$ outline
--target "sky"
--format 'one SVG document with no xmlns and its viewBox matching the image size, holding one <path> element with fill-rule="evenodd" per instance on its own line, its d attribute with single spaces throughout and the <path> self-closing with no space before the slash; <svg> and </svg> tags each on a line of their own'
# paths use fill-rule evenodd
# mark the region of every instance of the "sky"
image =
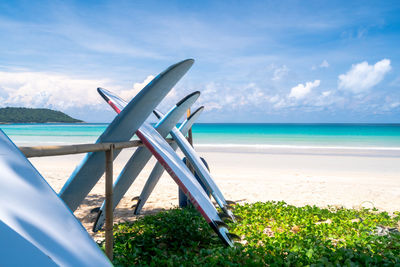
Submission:
<svg viewBox="0 0 400 267">
<path fill-rule="evenodd" d="M 104 87 L 129 100 L 155 76 L 174 63 L 189 58 L 195 59 L 194 65 L 158 107 L 165 112 L 183 97 L 194 91 L 200 91 L 201 95 L 194 107 L 206 106 L 199 122 L 328 123 L 400 123 L 400 1 L 158 1 L 14 1 L 0 0 L 0 106 L 47 108 L 56 109 L 88 122 L 109 122 L 116 116 L 96 92 L 96 87 Z"/>
</svg>

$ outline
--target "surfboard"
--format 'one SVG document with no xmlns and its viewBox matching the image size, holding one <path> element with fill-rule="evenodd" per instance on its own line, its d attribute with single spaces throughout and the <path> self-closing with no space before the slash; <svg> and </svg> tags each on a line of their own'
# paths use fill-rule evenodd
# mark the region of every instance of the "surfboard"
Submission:
<svg viewBox="0 0 400 267">
<path fill-rule="evenodd" d="M 113 186 L 113 208 L 115 209 L 119 202 L 152 156 L 151 152 L 145 147 L 138 147 L 121 172 Z M 164 139 L 173 127 L 177 124 L 180 118 L 185 114 L 186 110 L 192 106 L 194 102 L 198 99 L 200 92 L 194 92 L 181 100 L 173 107 L 170 110 L 163 119 L 158 122 L 155 128 Z M 127 102 L 113 94 L 109 91 L 104 89 L 99 89 L 98 91 L 105 101 L 114 105 L 113 108 L 116 112 L 119 112 L 126 106 Z M 104 223 L 105 217 L 105 203 L 104 201 L 100 209 L 99 209 L 97 217 L 93 226 L 93 231 L 95 232 L 101 229 Z M 111 102 L 110 98 L 114 98 Z"/>
<path fill-rule="evenodd" d="M 192 204 L 188 200 L 185 194 L 179 189 L 178 192 L 178 204 L 180 208 L 185 208 Z M 208 197 L 211 198 L 211 195 L 207 188 L 203 183 L 199 176 L 195 171 L 191 169 L 189 169 L 193 172 L 194 171 L 194 175 L 196 179 L 200 184 L 205 191 Z M 207 168 L 208 172 L 209 170 L 208 164 L 205 159 L 201 157 L 201 159 L 204 164 Z M 185 158 L 184 156 L 183 161 L 187 167 L 189 163 L 186 157 Z"/>
<path fill-rule="evenodd" d="M 233 246 L 234 241 L 231 238 L 228 229 L 219 216 L 219 214 L 201 186 L 190 171 L 171 147 L 158 133 L 151 125 L 145 122 L 136 134 L 157 159 L 178 185 L 180 188 L 187 196 L 193 205 L 200 213 L 220 238 L 226 245 Z"/>
<path fill-rule="evenodd" d="M 220 238 L 226 245 L 233 246 L 234 241 L 231 238 L 232 234 L 230 234 L 226 225 L 221 219 L 216 209 L 198 182 L 190 171 L 171 147 L 161 135 L 148 123 L 144 122 L 142 126 L 135 133 L 147 148 L 156 158 L 170 175 L 180 188 L 187 196 L 193 205 L 200 213 Z M 106 102 L 118 113 L 121 108 L 116 105 L 120 105 L 120 98 L 115 95 L 113 96 L 108 90 L 108 99 L 105 98 Z M 118 101 L 114 101 L 114 99 L 118 99 Z"/>
<path fill-rule="evenodd" d="M 193 65 L 194 59 L 187 59 L 171 66 L 156 77 L 137 94 L 121 112 L 114 119 L 98 139 L 95 143 L 112 142 L 121 142 L 128 141 L 156 107 L 172 88 L 188 70 Z M 83 200 L 105 172 L 105 152 L 92 152 L 87 154 L 80 164 L 75 170 L 61 190 L 59 194 L 69 208 L 73 211 L 80 205 Z M 114 158 L 119 154 L 120 150 L 114 151 Z"/>
<path fill-rule="evenodd" d="M 29 161 L 4 133 L 0 129 L 0 167 L 1 171 L 0 182 L 0 266 L 112 266 L 108 259 L 68 208 Z"/>
<path fill-rule="evenodd" d="M 217 186 L 203 162 L 194 149 L 190 144 L 182 133 L 175 127 L 173 127 L 170 133 L 172 137 L 178 145 L 181 150 L 194 168 L 202 182 L 207 188 L 219 206 L 223 211 L 227 215 L 234 221 L 236 220 L 232 212 L 228 209 L 228 205 L 222 193 Z M 163 114 L 156 110 L 154 113 L 160 118 L 162 118 Z"/>
<path fill-rule="evenodd" d="M 10 227 L 0 220 L 0 232 L 1 236 L 0 240 L 1 256 L 1 266 L 28 266 L 34 264 L 38 266 L 58 266 L 51 258 L 38 248 L 19 234 Z M 25 257 L 21 257 L 21 253 L 29 256 Z"/>
<path fill-rule="evenodd" d="M 139 197 L 138 198 L 137 203 L 135 207 L 134 214 L 138 215 L 142 209 L 147 200 L 151 194 L 164 171 L 163 166 L 158 162 L 157 162 L 145 184 Z M 187 118 L 181 125 L 179 129 L 183 135 L 186 135 L 193 124 L 197 120 L 201 113 L 204 109 L 204 106 L 200 107 Z M 175 151 L 177 150 L 178 146 L 175 141 L 170 144 L 172 149 Z"/>
</svg>

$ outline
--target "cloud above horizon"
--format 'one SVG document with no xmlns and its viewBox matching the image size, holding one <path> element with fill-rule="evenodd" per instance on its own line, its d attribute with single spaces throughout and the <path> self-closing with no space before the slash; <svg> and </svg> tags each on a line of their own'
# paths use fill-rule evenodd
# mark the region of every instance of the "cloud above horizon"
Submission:
<svg viewBox="0 0 400 267">
<path fill-rule="evenodd" d="M 349 90 L 354 93 L 362 93 L 367 91 L 371 88 L 375 86 L 382 81 L 385 76 L 391 69 L 391 61 L 388 59 L 384 59 L 379 61 L 373 65 L 369 65 L 367 61 L 352 65 L 351 69 L 345 74 L 339 75 L 339 89 Z"/>
<path fill-rule="evenodd" d="M 277 67 L 274 71 L 272 80 L 275 81 L 280 80 L 285 76 L 288 74 L 289 70 L 289 68 L 285 65 L 281 66 L 283 67 L 278 68 Z"/>
<path fill-rule="evenodd" d="M 297 99 L 301 99 L 303 98 L 310 93 L 312 89 L 318 87 L 320 84 L 320 80 L 316 80 L 313 82 L 306 82 L 306 84 L 299 84 L 291 89 L 289 96 L 290 97 Z"/>
<path fill-rule="evenodd" d="M 97 95 L 96 88 L 100 86 L 105 87 L 109 86 L 110 81 L 106 80 L 94 80 L 73 78 L 65 75 L 45 73 L 35 72 L 0 72 L 0 106 L 19 106 L 41 108 L 45 107 L 62 110 L 72 107 L 81 107 L 97 105 L 101 101 Z"/>
<path fill-rule="evenodd" d="M 97 92 L 97 87 L 103 87 L 115 92 L 127 101 L 131 100 L 138 92 L 155 77 L 151 74 L 142 82 L 134 83 L 132 88 L 126 89 L 119 85 L 115 82 L 108 79 L 86 79 L 76 78 L 65 75 L 48 73 L 34 72 L 10 72 L 0 71 L 0 107 L 13 106 L 17 106 L 39 108 L 49 108 L 63 111 L 72 108 L 80 108 L 103 109 L 102 101 Z"/>
<path fill-rule="evenodd" d="M 318 66 L 321 68 L 328 68 L 330 65 L 327 60 L 323 60 L 323 62 Z"/>
</svg>

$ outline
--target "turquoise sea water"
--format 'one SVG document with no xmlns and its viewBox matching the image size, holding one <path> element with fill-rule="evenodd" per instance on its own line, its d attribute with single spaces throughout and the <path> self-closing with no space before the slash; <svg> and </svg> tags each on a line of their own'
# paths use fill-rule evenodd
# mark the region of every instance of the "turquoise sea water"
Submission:
<svg viewBox="0 0 400 267">
<path fill-rule="evenodd" d="M 339 147 L 381 149 L 379 148 L 400 150 L 400 124 L 195 124 L 193 128 L 194 140 L 195 144 L 199 146 L 227 147 L 231 146 L 258 147 Z M 107 124 L 7 124 L 0 127 L 11 139 L 19 145 L 69 144 L 94 142 L 101 134 L 107 126 Z"/>
</svg>

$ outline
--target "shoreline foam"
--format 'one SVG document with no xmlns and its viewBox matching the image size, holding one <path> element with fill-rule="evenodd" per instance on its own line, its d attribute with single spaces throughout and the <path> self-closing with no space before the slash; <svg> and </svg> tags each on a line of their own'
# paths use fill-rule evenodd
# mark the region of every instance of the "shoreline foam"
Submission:
<svg viewBox="0 0 400 267">
<path fill-rule="evenodd" d="M 235 144 L 231 143 L 223 144 L 204 144 L 200 143 L 195 145 L 195 147 L 203 148 L 211 148 L 215 147 L 228 148 L 244 148 L 267 149 L 273 148 L 294 149 L 325 149 L 329 150 L 331 149 L 354 150 L 389 150 L 400 151 L 400 147 L 387 147 L 365 146 L 327 146 L 305 145 L 283 145 L 261 144 Z"/>
</svg>

